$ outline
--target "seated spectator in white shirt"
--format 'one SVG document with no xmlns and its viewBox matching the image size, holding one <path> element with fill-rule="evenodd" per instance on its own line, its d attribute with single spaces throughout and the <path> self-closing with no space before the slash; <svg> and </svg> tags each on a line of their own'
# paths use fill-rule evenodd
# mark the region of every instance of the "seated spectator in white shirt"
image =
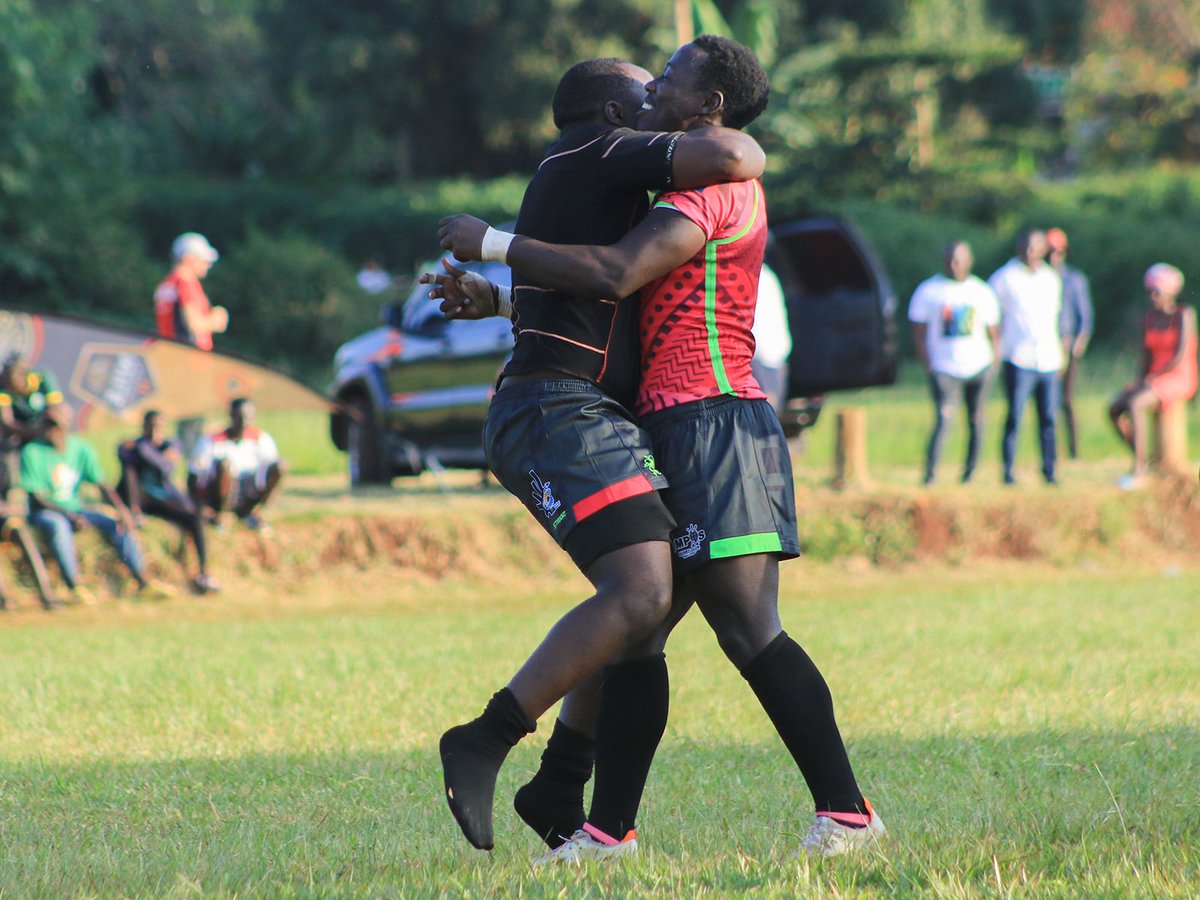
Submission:
<svg viewBox="0 0 1200 900">
<path fill-rule="evenodd" d="M 269 434 L 254 425 L 256 411 L 253 402 L 247 398 L 238 398 L 231 402 L 229 427 L 215 435 L 202 439 L 196 448 L 190 464 L 189 489 L 198 507 L 211 511 L 210 521 L 215 521 L 222 511 L 230 510 L 249 527 L 255 529 L 264 527 L 263 509 L 281 481 L 285 468 L 275 443 Z"/>
</svg>

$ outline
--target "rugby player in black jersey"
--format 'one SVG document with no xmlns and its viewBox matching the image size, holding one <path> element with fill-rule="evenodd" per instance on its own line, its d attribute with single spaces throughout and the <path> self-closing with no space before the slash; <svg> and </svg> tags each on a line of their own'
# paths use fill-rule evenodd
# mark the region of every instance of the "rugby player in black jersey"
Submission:
<svg viewBox="0 0 1200 900">
<path fill-rule="evenodd" d="M 672 568 L 669 540 L 674 521 L 657 493 L 668 485 L 655 464 L 649 440 L 627 411 L 638 382 L 637 297 L 595 300 L 549 289 L 516 270 L 513 275 L 515 349 L 493 399 L 483 434 L 490 470 L 560 544 L 592 584 L 596 592 L 561 618 L 508 684 L 494 695 L 479 718 L 446 731 L 439 742 L 447 801 L 468 842 L 481 850 L 493 847 L 492 810 L 496 776 L 510 748 L 534 729 L 537 718 L 625 649 L 655 631 L 671 610 Z M 562 135 L 550 149 L 526 191 L 516 226 L 522 234 L 558 243 L 611 244 L 625 235 L 648 210 L 647 192 L 753 179 L 761 174 L 766 159 L 755 141 L 739 131 L 715 127 L 688 133 L 642 133 L 631 128 L 650 73 L 620 59 L 582 62 L 565 73 L 553 100 L 554 120 Z M 552 845 L 578 825 L 587 771 L 597 692 L 593 686 L 564 702 L 538 776 L 518 797 L 518 813 Z"/>
</svg>

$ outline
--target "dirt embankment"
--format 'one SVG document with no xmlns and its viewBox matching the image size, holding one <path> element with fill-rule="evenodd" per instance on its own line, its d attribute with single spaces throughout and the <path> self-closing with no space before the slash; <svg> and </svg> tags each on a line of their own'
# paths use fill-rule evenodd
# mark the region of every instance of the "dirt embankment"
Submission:
<svg viewBox="0 0 1200 900">
<path fill-rule="evenodd" d="M 1166 564 L 1193 560 L 1200 541 L 1200 493 L 1193 478 L 1162 479 L 1141 493 L 1122 493 L 1110 487 L 1098 490 L 1037 488 L 983 492 L 892 489 L 838 493 L 825 489 L 801 489 L 797 497 L 806 558 L 817 563 L 847 559 L 870 566 L 968 565 L 975 561 L 1032 561 L 1067 566 L 1115 560 Z M 354 578 L 356 573 L 390 571 L 398 579 L 436 582 L 451 579 L 485 581 L 573 571 L 570 562 L 513 499 L 496 490 L 482 492 L 466 506 L 406 503 L 399 492 L 393 504 L 356 510 L 353 503 L 289 513 L 283 510 L 266 536 L 234 526 L 212 534 L 213 573 L 229 588 L 267 576 L 278 585 L 298 584 L 315 575 Z M 190 549 L 169 525 L 152 520 L 141 534 L 150 575 L 181 585 L 183 569 L 195 569 Z M 113 595 L 129 593 L 129 578 L 95 535 L 85 532 L 79 538 L 82 565 L 91 583 Z M 28 590 L 29 574 L 11 546 L 2 551 L 18 570 L 17 594 Z"/>
</svg>

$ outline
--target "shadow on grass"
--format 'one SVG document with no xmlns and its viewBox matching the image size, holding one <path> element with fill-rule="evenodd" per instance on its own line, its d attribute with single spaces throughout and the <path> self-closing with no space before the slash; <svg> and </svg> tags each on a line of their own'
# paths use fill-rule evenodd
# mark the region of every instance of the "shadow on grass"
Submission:
<svg viewBox="0 0 1200 900">
<path fill-rule="evenodd" d="M 508 798 L 537 764 L 537 747 L 521 746 L 501 774 L 496 806 L 497 850 L 489 855 L 471 851 L 462 840 L 441 798 L 440 770 L 434 751 L 371 753 L 318 749 L 307 752 L 145 762 L 24 763 L 0 769 L 0 893 L 15 895 L 370 892 L 434 894 L 517 889 L 536 844 L 513 815 Z M 858 741 L 849 746 L 862 786 L 892 830 L 886 846 L 836 876 L 843 889 L 936 892 L 945 871 L 974 888 L 987 888 L 998 866 L 1019 868 L 1029 885 L 1052 885 L 1083 871 L 1120 890 L 1130 872 L 1154 871 L 1158 886 L 1180 885 L 1196 869 L 1185 848 L 1200 846 L 1198 731 L 1192 726 L 1149 731 L 1039 732 L 1018 735 Z M 628 875 L 627 889 L 669 894 L 693 884 L 720 891 L 783 890 L 797 875 L 791 858 L 812 817 L 807 792 L 778 742 L 711 744 L 666 738 L 659 755 L 640 818 L 644 857 Z"/>
</svg>

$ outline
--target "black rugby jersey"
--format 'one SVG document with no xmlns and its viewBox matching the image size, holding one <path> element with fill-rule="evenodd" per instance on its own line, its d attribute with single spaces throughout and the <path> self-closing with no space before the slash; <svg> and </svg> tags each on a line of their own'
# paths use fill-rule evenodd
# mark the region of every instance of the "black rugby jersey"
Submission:
<svg viewBox="0 0 1200 900">
<path fill-rule="evenodd" d="M 554 244 L 609 245 L 621 240 L 645 215 L 648 208 L 647 192 L 670 188 L 675 144 L 682 133 L 649 133 L 595 123 L 569 130 L 551 147 L 526 190 L 515 228 L 517 234 Z M 515 349 L 503 375 L 515 375 L 546 368 L 591 381 L 622 403 L 631 405 L 636 391 L 639 369 L 637 296 L 601 300 L 581 298 L 542 287 L 514 269 L 513 286 Z"/>
</svg>

